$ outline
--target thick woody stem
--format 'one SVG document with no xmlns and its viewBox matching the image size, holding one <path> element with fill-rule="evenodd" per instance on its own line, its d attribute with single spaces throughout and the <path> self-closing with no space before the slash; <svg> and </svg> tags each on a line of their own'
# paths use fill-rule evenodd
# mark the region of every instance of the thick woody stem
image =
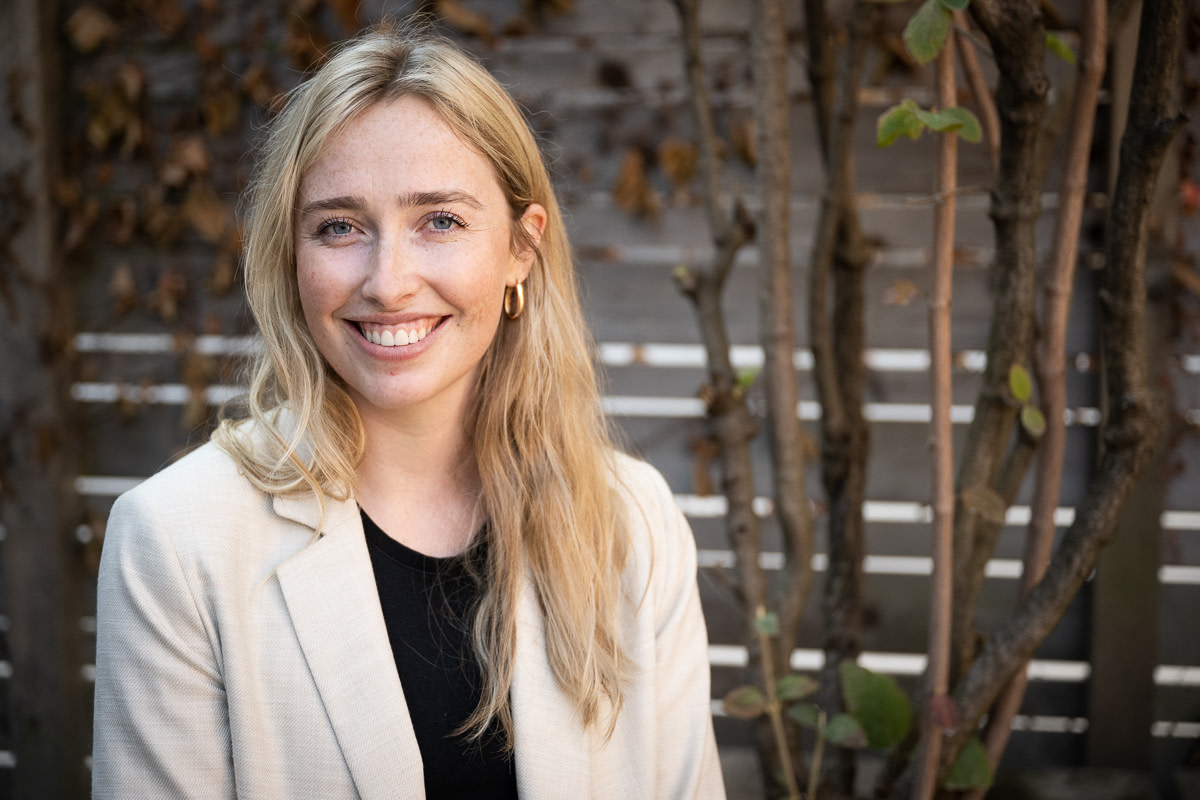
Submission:
<svg viewBox="0 0 1200 800">
<path fill-rule="evenodd" d="M 1065 343 L 1087 180 L 1087 171 L 1098 95 L 1104 71 L 1107 28 L 1106 0 L 1093 0 L 1085 5 L 1079 68 L 1068 137 L 1067 160 L 1060 192 L 1052 259 L 1043 281 L 1040 338 L 1035 349 L 1035 370 L 1046 427 L 1038 448 L 1030 526 L 1026 543 L 1020 594 L 1023 598 L 1043 576 L 1051 554 L 1055 530 L 1054 515 L 1058 504 L 1065 453 L 1066 421 Z M 986 744 L 990 763 L 994 769 L 1007 745 L 1013 718 L 1019 709 L 1028 679 L 1023 669 L 1017 673 L 990 716 Z M 982 800 L 982 789 L 972 794 L 968 800 Z"/>
</svg>

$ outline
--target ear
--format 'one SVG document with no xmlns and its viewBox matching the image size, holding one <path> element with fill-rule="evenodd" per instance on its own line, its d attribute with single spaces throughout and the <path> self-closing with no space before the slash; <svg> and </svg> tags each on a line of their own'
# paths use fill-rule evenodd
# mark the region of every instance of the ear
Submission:
<svg viewBox="0 0 1200 800">
<path fill-rule="evenodd" d="M 512 260 L 508 276 L 507 284 L 512 286 L 524 280 L 532 267 L 536 254 L 536 249 L 539 245 L 547 223 L 548 216 L 544 207 L 537 203 L 529 203 L 518 223 L 526 234 L 525 240 L 521 242 L 522 249 Z"/>
</svg>

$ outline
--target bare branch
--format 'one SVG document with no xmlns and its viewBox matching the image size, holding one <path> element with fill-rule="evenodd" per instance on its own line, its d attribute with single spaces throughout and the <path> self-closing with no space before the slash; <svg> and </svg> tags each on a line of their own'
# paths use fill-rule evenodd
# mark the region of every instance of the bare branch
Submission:
<svg viewBox="0 0 1200 800">
<path fill-rule="evenodd" d="M 789 110 L 786 69 L 786 25 L 782 0 L 758 0 L 752 30 L 753 65 L 756 89 L 756 116 L 759 141 L 757 175 L 762 194 L 759 251 L 763 258 L 760 291 L 760 337 L 765 353 L 764 375 L 767 393 L 768 427 L 776 512 L 782 531 L 787 558 L 788 582 L 780 603 L 780 667 L 785 669 L 812 584 L 811 560 L 813 548 L 812 520 L 805 484 L 803 435 L 796 411 L 799 399 L 794 361 L 795 338 L 792 298 L 790 233 L 790 169 Z"/>
<path fill-rule="evenodd" d="M 1017 409 L 1007 398 L 1008 373 L 1013 365 L 1026 362 L 1032 340 L 1037 261 L 1034 228 L 1040 212 L 1040 184 L 1036 178 L 1040 123 L 1044 113 L 1048 83 L 1044 70 L 1045 32 L 1037 0 L 1007 0 L 1003 2 L 972 2 L 971 15 L 990 42 L 1001 72 L 996 97 L 1001 123 L 1000 170 L 992 197 L 991 213 L 996 241 L 994 300 L 984 376 L 958 470 L 957 488 L 994 487 L 1015 422 Z M 973 547 L 980 518 L 959 506 L 955 511 L 955 609 L 951 677 L 958 678 L 969 664 L 975 639 L 973 607 L 983 575 L 972 570 Z"/>
<path fill-rule="evenodd" d="M 952 402 L 951 303 L 953 274 L 955 206 L 953 191 L 957 172 L 957 134 L 947 133 L 940 136 L 936 191 L 947 198 L 935 210 L 934 235 L 933 286 L 929 306 L 932 423 L 930 436 L 932 453 L 933 525 L 929 647 L 929 659 L 925 677 L 925 697 L 921 740 L 914 762 L 917 768 L 915 797 L 921 800 L 932 798 L 938 784 L 938 767 L 943 729 L 933 709 L 945 698 L 949 682 L 952 587 L 954 489 L 953 482 L 954 459 L 950 407 Z M 955 104 L 954 40 L 951 36 L 937 60 L 937 102 L 941 109 Z"/>
<path fill-rule="evenodd" d="M 1055 530 L 1054 515 L 1058 505 L 1066 445 L 1066 390 L 1065 343 L 1087 180 L 1087 173 L 1098 95 L 1104 71 L 1107 30 L 1106 0 L 1091 0 L 1084 7 L 1082 42 L 1066 153 L 1067 157 L 1059 200 L 1052 260 L 1043 277 L 1040 338 L 1035 349 L 1035 370 L 1046 427 L 1039 446 L 1030 525 L 1026 543 L 1020 592 L 1023 597 L 1043 576 L 1051 554 Z M 1007 743 L 1013 718 L 1020 706 L 1027 680 L 1021 670 L 990 717 L 987 739 L 989 762 L 995 768 Z M 981 791 L 973 800 L 983 800 Z"/>
<path fill-rule="evenodd" d="M 967 16 L 961 11 L 954 11 L 953 15 L 955 26 L 955 37 L 960 63 L 978 109 L 990 157 L 993 173 L 999 169 L 1000 132 L 999 119 L 992 93 L 987 84 L 977 57 L 974 38 L 969 34 Z"/>
<path fill-rule="evenodd" d="M 1144 362 L 1145 266 L 1148 217 L 1151 197 L 1168 143 L 1181 124 L 1168 110 L 1182 21 L 1182 0 L 1144 3 L 1133 83 L 1138 89 L 1131 98 L 1128 122 L 1121 144 L 1121 162 L 1110 212 L 1105 267 L 1101 275 L 1101 333 L 1109 414 L 1101 426 L 1104 451 L 1087 495 L 1043 577 L 1020 604 L 1013 618 L 993 636 L 954 692 L 959 728 L 942 755 L 943 775 L 988 708 L 1055 625 L 1092 570 L 1101 549 L 1111 540 L 1120 508 L 1157 447 L 1164 425 L 1163 405 L 1148 383 Z M 902 780 L 900 789 L 911 785 Z"/>
</svg>

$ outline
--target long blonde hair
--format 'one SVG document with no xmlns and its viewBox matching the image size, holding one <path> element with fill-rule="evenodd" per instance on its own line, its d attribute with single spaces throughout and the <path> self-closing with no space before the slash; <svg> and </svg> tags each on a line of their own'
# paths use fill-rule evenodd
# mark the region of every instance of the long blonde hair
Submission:
<svg viewBox="0 0 1200 800">
<path fill-rule="evenodd" d="M 312 491 L 321 502 L 353 496 L 356 468 L 367 446 L 359 415 L 337 376 L 325 364 L 304 322 L 295 275 L 294 208 L 301 179 L 333 135 L 364 109 L 405 95 L 421 96 L 433 105 L 452 129 L 490 162 L 512 210 L 514 250 L 533 246 L 518 220 L 529 203 L 541 203 L 548 217 L 525 288 L 526 308 L 519 320 L 504 320 L 483 358 L 466 425 L 482 481 L 489 538 L 482 597 L 474 623 L 474 647 L 484 681 L 482 699 L 463 730 L 476 737 L 498 720 L 512 746 L 512 718 L 508 700 L 514 674 L 517 604 L 528 575 L 544 614 L 547 655 L 555 675 L 586 723 L 613 728 L 628 670 L 617 633 L 621 573 L 628 549 L 626 516 L 613 486 L 611 433 L 601 411 L 590 336 L 586 330 L 562 216 L 535 139 L 511 97 L 485 69 L 455 45 L 429 31 L 427 24 L 386 24 L 340 46 L 309 79 L 292 91 L 262 144 L 257 174 L 249 190 L 245 280 L 249 304 L 261 331 L 262 346 L 252 368 L 245 422 L 224 418 L 213 437 L 259 488 L 276 494 Z"/>
</svg>

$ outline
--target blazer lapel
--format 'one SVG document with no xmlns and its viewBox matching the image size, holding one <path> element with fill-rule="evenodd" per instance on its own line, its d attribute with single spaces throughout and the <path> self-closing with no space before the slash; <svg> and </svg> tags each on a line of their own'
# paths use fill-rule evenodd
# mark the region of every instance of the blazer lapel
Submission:
<svg viewBox="0 0 1200 800">
<path fill-rule="evenodd" d="M 278 567 L 277 575 L 299 642 L 359 794 L 366 800 L 390 798 L 424 798 L 423 764 L 396 669 L 379 601 L 375 580 L 356 504 L 352 501 L 327 501 L 324 531 L 305 548 Z M 321 513 L 315 499 L 311 498 L 275 498 L 275 510 L 282 516 L 315 529 Z"/>
<path fill-rule="evenodd" d="M 524 800 L 556 800 L 588 797 L 590 793 L 590 766 L 591 742 L 574 705 L 561 689 L 552 672 L 547 655 L 543 616 L 531 581 L 526 579 L 518 606 L 517 629 L 517 652 L 511 700 L 515 731 L 515 753 L 519 795 Z"/>
</svg>

